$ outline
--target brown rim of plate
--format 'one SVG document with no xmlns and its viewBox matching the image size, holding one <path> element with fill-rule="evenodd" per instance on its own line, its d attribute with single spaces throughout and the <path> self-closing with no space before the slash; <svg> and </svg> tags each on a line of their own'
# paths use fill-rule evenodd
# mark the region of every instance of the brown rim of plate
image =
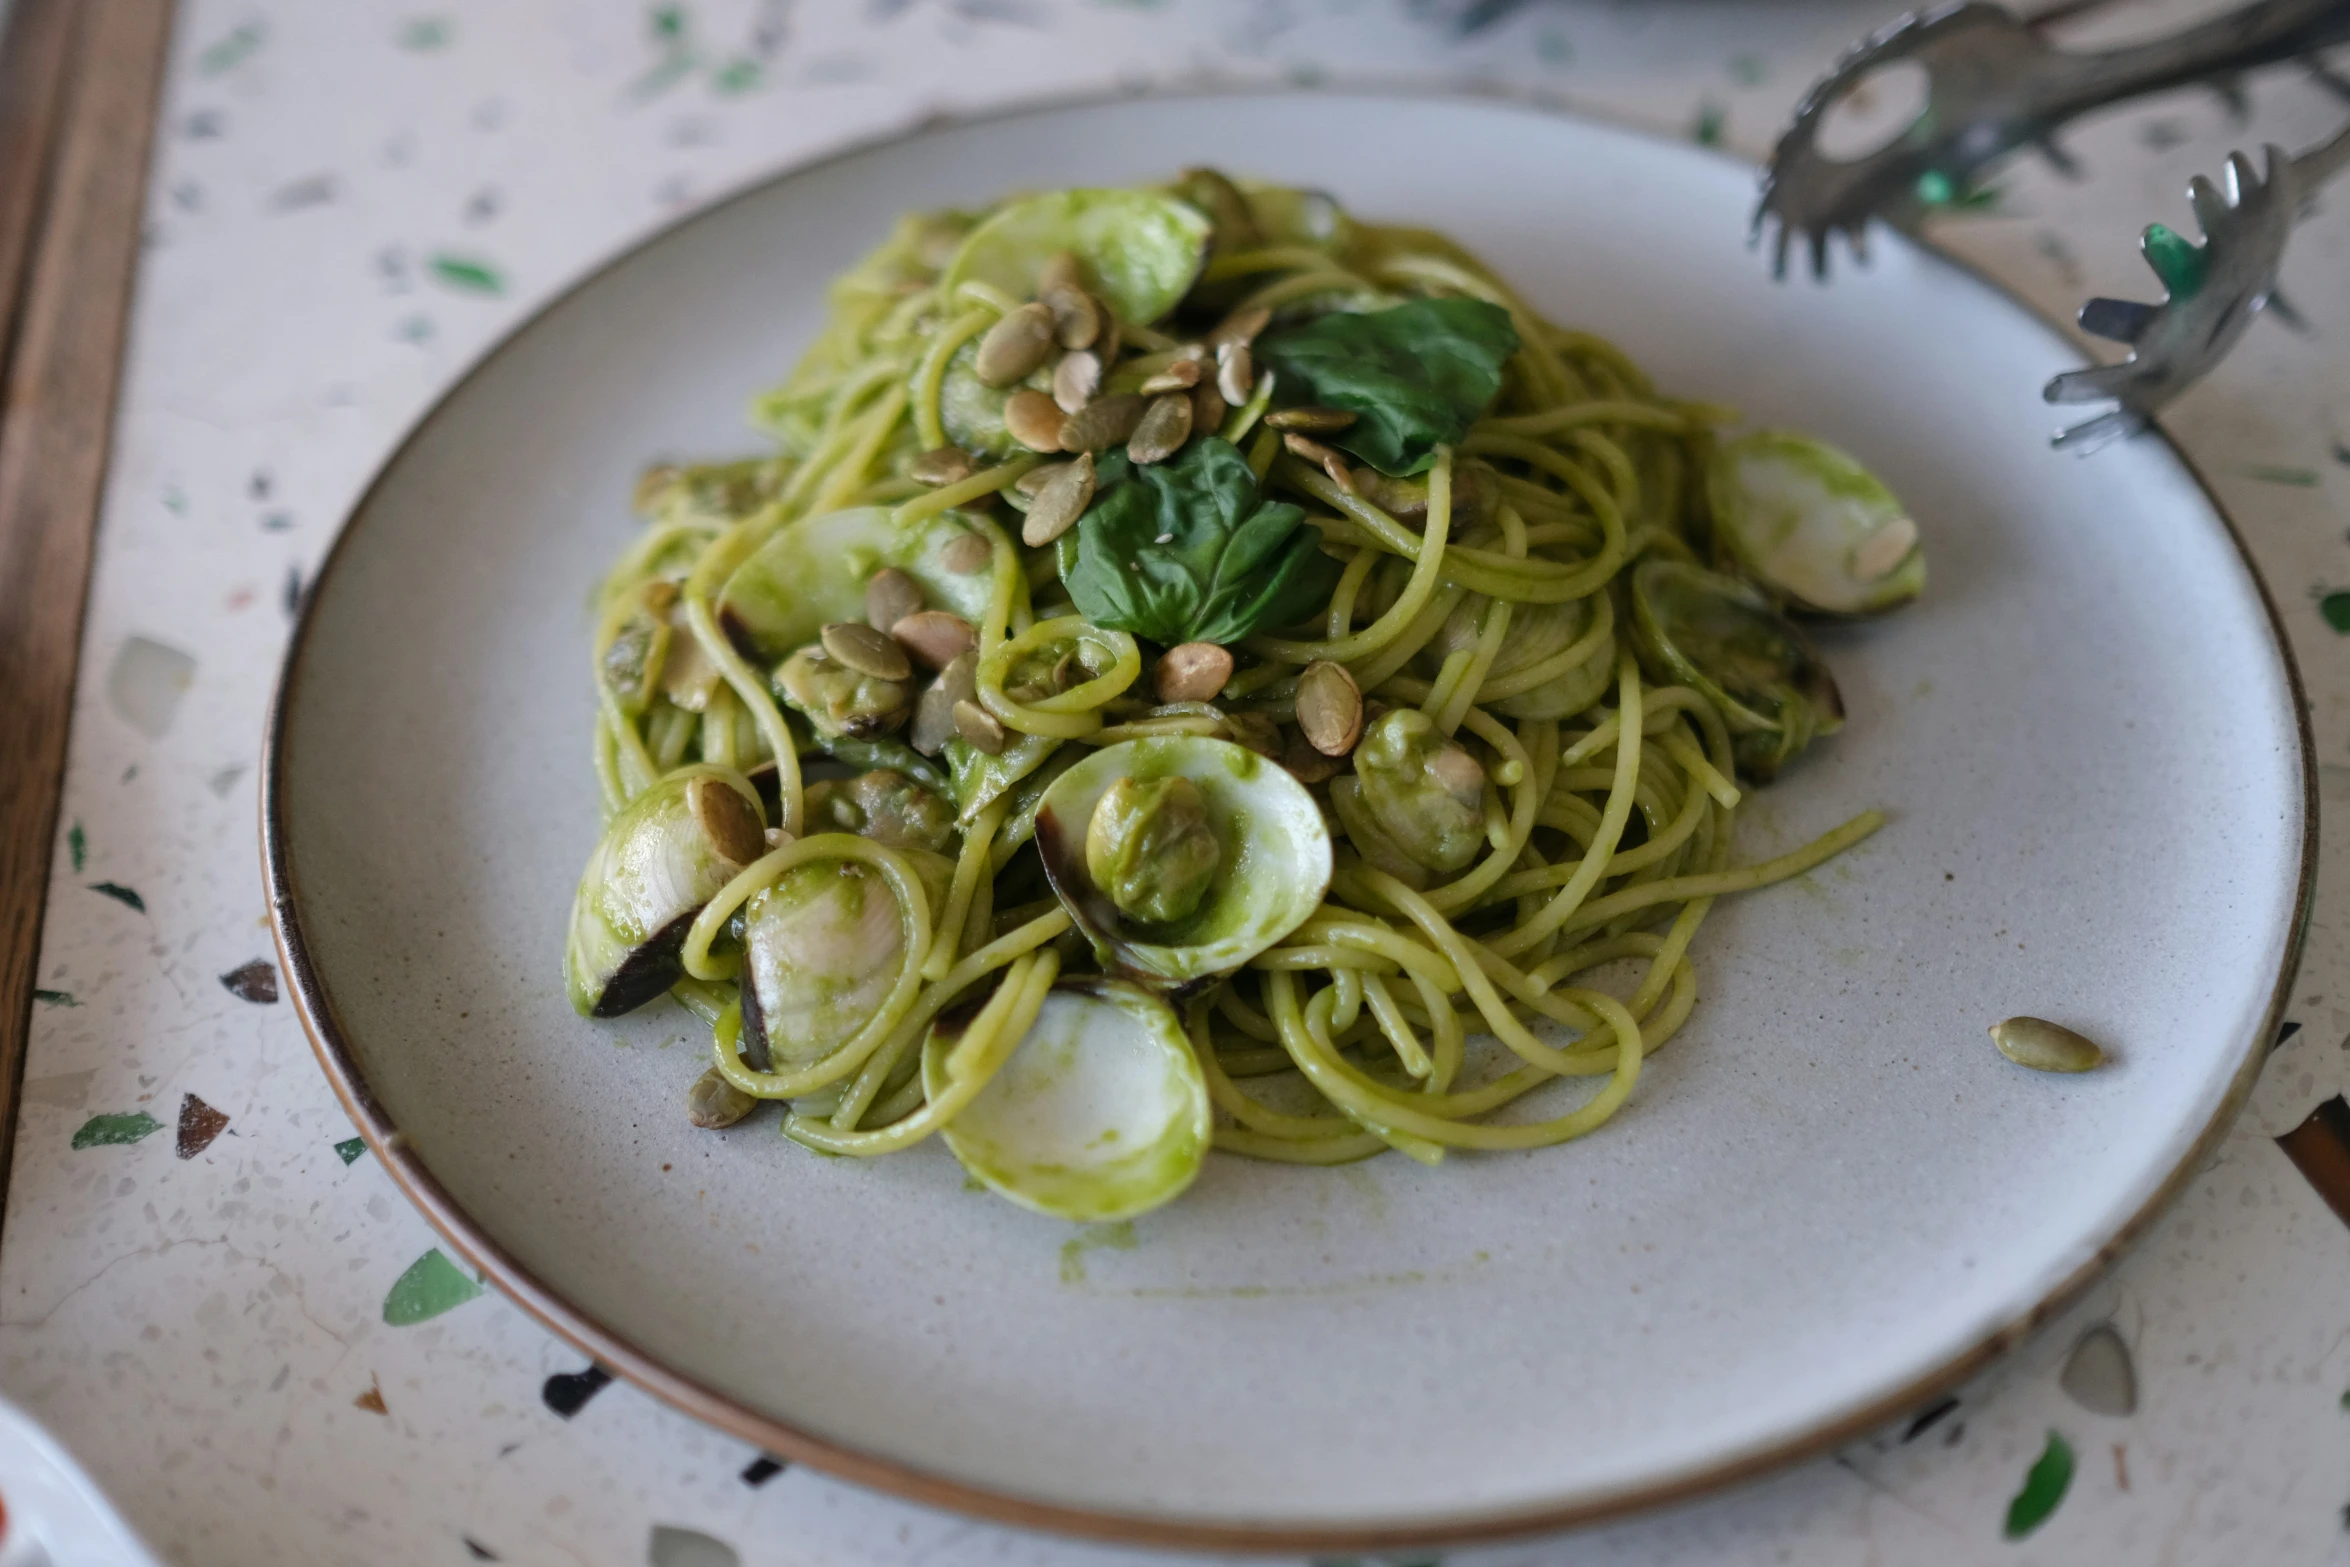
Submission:
<svg viewBox="0 0 2350 1567">
<path fill-rule="evenodd" d="M 2239 530 L 2203 472 L 2159 423 L 2150 428 L 2190 477 L 2230 538 L 2261 600 L 2293 704 L 2301 777 L 2301 855 L 2291 930 L 2270 1000 L 2213 1115 L 2155 1192 L 2082 1264 L 2030 1308 L 1894 1392 L 1753 1453 L 1571 1504 L 1394 1525 L 1213 1523 L 1064 1506 L 961 1482 L 864 1449 L 846 1446 L 751 1410 L 719 1390 L 674 1371 L 563 1299 L 481 1230 L 411 1150 L 371 1093 L 309 954 L 279 806 L 289 695 L 305 650 L 317 588 L 341 558 L 349 521 L 369 506 L 388 473 L 443 414 L 451 397 L 559 302 L 680 226 L 798 175 L 890 144 L 1023 116 L 1134 100 L 1136 93 L 1041 96 L 864 139 L 770 174 L 648 235 L 577 278 L 497 339 L 401 438 L 356 498 L 323 562 L 288 645 L 265 730 L 259 803 L 262 858 L 273 934 L 298 1014 L 319 1063 L 370 1149 L 442 1237 L 536 1321 L 606 1369 L 695 1417 L 767 1452 L 909 1500 L 1013 1525 L 1127 1544 L 1267 1552 L 1390 1549 L 1524 1536 L 1601 1522 L 1706 1495 L 1824 1453 L 1912 1413 L 2002 1355 L 2076 1300 L 2173 1200 L 2227 1133 L 2246 1101 L 2281 1020 L 2308 931 L 2317 861 L 2315 746 L 2302 679 L 2274 599 Z M 1494 104 L 1678 143 L 1661 129 L 1573 111 L 1550 96 L 1498 90 L 1460 91 L 1357 77 L 1291 93 Z M 1932 243 L 1912 238 L 1910 243 L 1986 288 L 2078 351 L 2061 327 L 1988 273 Z M 1279 90 L 1234 83 L 1140 94 L 1144 102 L 1272 95 Z"/>
</svg>

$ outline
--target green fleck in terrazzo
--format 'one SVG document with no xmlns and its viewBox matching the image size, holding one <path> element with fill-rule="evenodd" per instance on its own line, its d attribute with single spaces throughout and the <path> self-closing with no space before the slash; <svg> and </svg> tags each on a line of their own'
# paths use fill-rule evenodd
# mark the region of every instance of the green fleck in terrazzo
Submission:
<svg viewBox="0 0 2350 1567">
<path fill-rule="evenodd" d="M 161 1124 L 143 1111 L 126 1113 L 94 1115 L 75 1132 L 71 1141 L 71 1148 L 78 1150 L 101 1146 L 112 1146 L 133 1144 L 161 1129 Z"/>
<path fill-rule="evenodd" d="M 429 266 L 436 279 L 452 289 L 492 296 L 501 295 L 505 289 L 505 279 L 498 269 L 485 261 L 438 252 L 430 258 Z"/>
<path fill-rule="evenodd" d="M 437 1246 L 419 1257 L 395 1282 L 385 1298 L 382 1315 L 386 1325 L 408 1326 L 434 1318 L 483 1294 L 483 1286 L 452 1263 Z"/>
<path fill-rule="evenodd" d="M 78 874 L 84 869 L 87 856 L 87 837 L 82 825 L 77 819 L 68 830 L 67 843 L 72 870 Z"/>
<path fill-rule="evenodd" d="M 204 49 L 197 58 L 197 69 L 202 76 L 216 76 L 233 69 L 257 53 L 265 40 L 265 30 L 259 21 L 250 21 L 239 26 Z"/>
<path fill-rule="evenodd" d="M 346 1167 L 355 1162 L 367 1149 L 364 1140 L 358 1136 L 333 1144 L 334 1150 Z"/>
<path fill-rule="evenodd" d="M 141 895 L 131 888 L 112 882 L 101 882 L 90 885 L 89 890 L 110 898 L 138 912 L 146 913 L 146 906 Z"/>
<path fill-rule="evenodd" d="M 34 999 L 44 1005 L 51 1007 L 77 1007 L 81 1004 L 70 992 L 52 989 L 36 988 L 33 992 Z"/>
<path fill-rule="evenodd" d="M 1698 105 L 1690 131 L 1691 139 L 1701 146 L 1714 147 L 1722 144 L 1725 130 L 1725 110 L 1718 104 L 1709 100 Z"/>
<path fill-rule="evenodd" d="M 2020 1539 L 2032 1533 L 2053 1513 L 2065 1495 L 2076 1465 L 2072 1448 L 2062 1435 L 2051 1429 L 2042 1455 L 2032 1466 L 2007 1512 L 2003 1532 L 2008 1539 Z"/>
<path fill-rule="evenodd" d="M 2319 599 L 2318 607 L 2321 615 L 2332 629 L 2339 633 L 2350 634 L 2350 590 L 2337 590 L 2326 594 Z"/>
<path fill-rule="evenodd" d="M 2320 476 L 2315 470 L 2297 466 L 2261 463 L 2247 463 L 2234 466 L 2234 471 L 2240 476 L 2268 483 L 2300 488 L 2318 488 L 2321 482 Z"/>
<path fill-rule="evenodd" d="M 445 48 L 454 40 L 455 21 L 447 16 L 429 15 L 411 18 L 402 25 L 397 36 L 398 46 L 416 52 L 433 52 Z"/>
</svg>

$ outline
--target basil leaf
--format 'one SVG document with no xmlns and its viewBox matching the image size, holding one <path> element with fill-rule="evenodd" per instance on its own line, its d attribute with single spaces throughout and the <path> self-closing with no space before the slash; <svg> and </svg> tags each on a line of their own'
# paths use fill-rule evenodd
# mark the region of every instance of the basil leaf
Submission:
<svg viewBox="0 0 2350 1567">
<path fill-rule="evenodd" d="M 1326 607 L 1340 572 L 1295 504 L 1266 501 L 1244 457 L 1230 442 L 1203 436 L 1163 463 L 1137 467 L 1121 452 L 1100 459 L 1095 498 L 1077 526 L 1062 536 L 1059 560 L 1063 581 L 1080 612 L 1097 625 L 1127 631 L 1169 646 L 1193 640 L 1230 644 L 1258 631 L 1285 626 L 1310 617 Z"/>
<path fill-rule="evenodd" d="M 1503 365 L 1521 344 L 1507 311 L 1478 299 L 1419 299 L 1376 312 L 1328 314 L 1309 323 L 1262 336 L 1253 347 L 1254 359 L 1277 370 L 1277 395 L 1284 404 L 1312 403 L 1357 413 L 1357 423 L 1327 440 L 1387 475 L 1405 477 L 1431 468 L 1436 445 L 1457 443 L 1500 391 Z"/>
</svg>

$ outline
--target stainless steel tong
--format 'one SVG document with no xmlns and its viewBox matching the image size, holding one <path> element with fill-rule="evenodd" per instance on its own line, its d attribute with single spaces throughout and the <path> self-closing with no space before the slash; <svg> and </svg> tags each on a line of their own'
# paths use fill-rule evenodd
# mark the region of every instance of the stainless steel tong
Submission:
<svg viewBox="0 0 2350 1567">
<path fill-rule="evenodd" d="M 2350 128 L 2296 158 L 2269 144 L 2264 177 L 2241 152 L 2229 156 L 2222 190 L 2200 175 L 2190 182 L 2189 200 L 2205 239 L 2199 246 L 2158 223 L 2147 227 L 2141 251 L 2167 292 L 2158 304 L 2101 297 L 2090 299 L 2077 316 L 2084 332 L 2132 346 L 2132 354 L 2118 363 L 2060 374 L 2043 389 L 2047 402 L 2069 404 L 2113 400 L 2118 407 L 2058 434 L 2057 447 L 2088 451 L 2146 428 L 2153 415 L 2222 360 L 2258 313 L 2268 309 L 2298 327 L 2297 316 L 2277 291 L 2278 275 L 2291 227 L 2319 186 L 2350 161 Z"/>
<path fill-rule="evenodd" d="M 1876 218 L 1913 230 L 1928 213 L 1973 189 L 1993 162 L 2032 146 L 2069 176 L 2078 172 L 2055 138 L 2062 126 L 2094 109 L 2191 83 L 2213 87 L 2242 109 L 2241 77 L 2261 67 L 2298 59 L 2343 97 L 2350 89 L 2318 63 L 2317 52 L 2350 39 L 2350 0 L 2261 0 L 2163 39 L 2097 53 L 2060 50 L 2044 37 L 2046 23 L 2108 2 L 2073 0 L 2028 19 L 1982 0 L 1966 1 L 1908 17 L 1859 44 L 1805 97 L 1766 169 L 1753 234 L 1775 219 L 1774 272 L 1782 277 L 1796 236 L 1806 239 L 1814 276 L 1827 276 L 1830 237 L 1841 231 L 1857 257 L 1865 258 L 1868 225 Z M 2275 297 L 2277 273 L 2290 227 L 2320 185 L 2350 159 L 2350 131 L 2294 160 L 2269 147 L 2264 176 L 2240 153 L 2229 158 L 2224 192 L 2198 176 L 2189 197 L 2205 238 L 2200 246 L 2157 224 L 2145 231 L 2144 253 L 2168 292 L 2159 305 L 2095 298 L 2080 313 L 2083 330 L 2133 346 L 2127 361 L 2059 376 L 2044 391 L 2050 402 L 2116 401 L 2118 408 L 2059 435 L 2057 444 L 2085 450 L 2143 428 L 2153 413 L 2218 362 L 2263 308 L 2291 314 Z M 1902 61 L 1924 67 L 1926 104 L 1914 121 L 1876 151 L 1852 160 L 1831 159 L 1818 144 L 1829 111 L 1873 74 Z"/>
<path fill-rule="evenodd" d="M 2052 12 L 2028 20 L 1984 0 L 1963 2 L 1910 16 L 1858 44 L 1803 100 L 1768 164 L 1754 226 L 1777 220 L 1773 267 L 1782 274 L 1793 238 L 1806 236 L 1815 275 L 1827 274 L 1829 236 L 1841 230 L 1860 254 L 1873 217 L 1910 228 L 1954 192 L 1970 190 L 1991 164 L 2021 147 L 2035 146 L 2065 173 L 2077 172 L 2054 138 L 2066 123 L 2094 109 L 2177 86 L 2212 82 L 2226 91 L 2241 74 L 2350 40 L 2350 0 L 2261 0 L 2167 38 L 2104 52 L 2079 53 L 2058 49 L 2043 34 Z M 1903 60 L 1923 66 L 1928 78 L 1926 105 L 1912 124 L 1879 150 L 1849 162 L 1832 159 L 1817 144 L 1828 111 L 1868 76 Z"/>
</svg>

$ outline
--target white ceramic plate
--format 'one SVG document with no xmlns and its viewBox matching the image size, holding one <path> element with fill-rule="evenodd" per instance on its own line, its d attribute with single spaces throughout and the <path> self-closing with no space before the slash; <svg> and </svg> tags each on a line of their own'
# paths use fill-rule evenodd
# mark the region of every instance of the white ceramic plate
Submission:
<svg viewBox="0 0 2350 1567">
<path fill-rule="evenodd" d="M 291 654 L 268 761 L 268 868 L 287 961 L 323 1060 L 377 1151 L 457 1246 L 551 1325 L 617 1371 L 757 1442 L 914 1495 L 1031 1522 L 1194 1543 L 1394 1542 L 1596 1517 L 1751 1473 L 1914 1406 L 2019 1333 L 2111 1256 L 2227 1121 L 2254 1071 L 2300 928 L 2311 822 L 2294 679 L 2257 581 L 2196 476 L 2158 439 L 2082 459 L 2051 454 L 2037 387 L 2076 355 L 1985 283 L 1904 244 L 1829 288 L 1773 285 L 1742 243 L 1752 174 L 1693 148 L 1494 102 L 1271 95 L 1091 103 L 930 131 L 783 177 L 661 235 L 548 308 L 473 371 L 391 460 L 336 546 Z M 1555 316 L 1614 336 L 1672 388 L 1825 434 L 1877 467 L 1923 519 L 1933 570 L 1925 601 L 1887 622 L 1826 637 L 1852 721 L 1742 815 L 1744 853 L 1762 858 L 1872 805 L 1893 818 L 1876 840 L 1800 884 L 1722 906 L 1701 936 L 1699 1013 L 1603 1134 L 1558 1150 L 1322 1171 L 1217 1158 L 1183 1201 L 1119 1234 L 1091 1235 L 970 1191 L 942 1147 L 873 1163 L 811 1157 L 762 1121 L 726 1136 L 692 1131 L 679 1108 L 704 1032 L 667 1006 L 601 1026 L 569 1012 L 558 962 L 571 887 L 597 831 L 585 596 L 632 528 L 625 497 L 648 458 L 746 450 L 745 398 L 783 375 L 818 322 L 823 285 L 906 209 L 968 202 L 1013 187 L 1138 181 L 1198 161 L 1330 189 L 1361 213 L 1457 234 Z M 2110 1069 L 2060 1080 L 2005 1063 L 1984 1029 L 2019 1011 L 2065 1020 L 2113 1048 Z"/>
</svg>

